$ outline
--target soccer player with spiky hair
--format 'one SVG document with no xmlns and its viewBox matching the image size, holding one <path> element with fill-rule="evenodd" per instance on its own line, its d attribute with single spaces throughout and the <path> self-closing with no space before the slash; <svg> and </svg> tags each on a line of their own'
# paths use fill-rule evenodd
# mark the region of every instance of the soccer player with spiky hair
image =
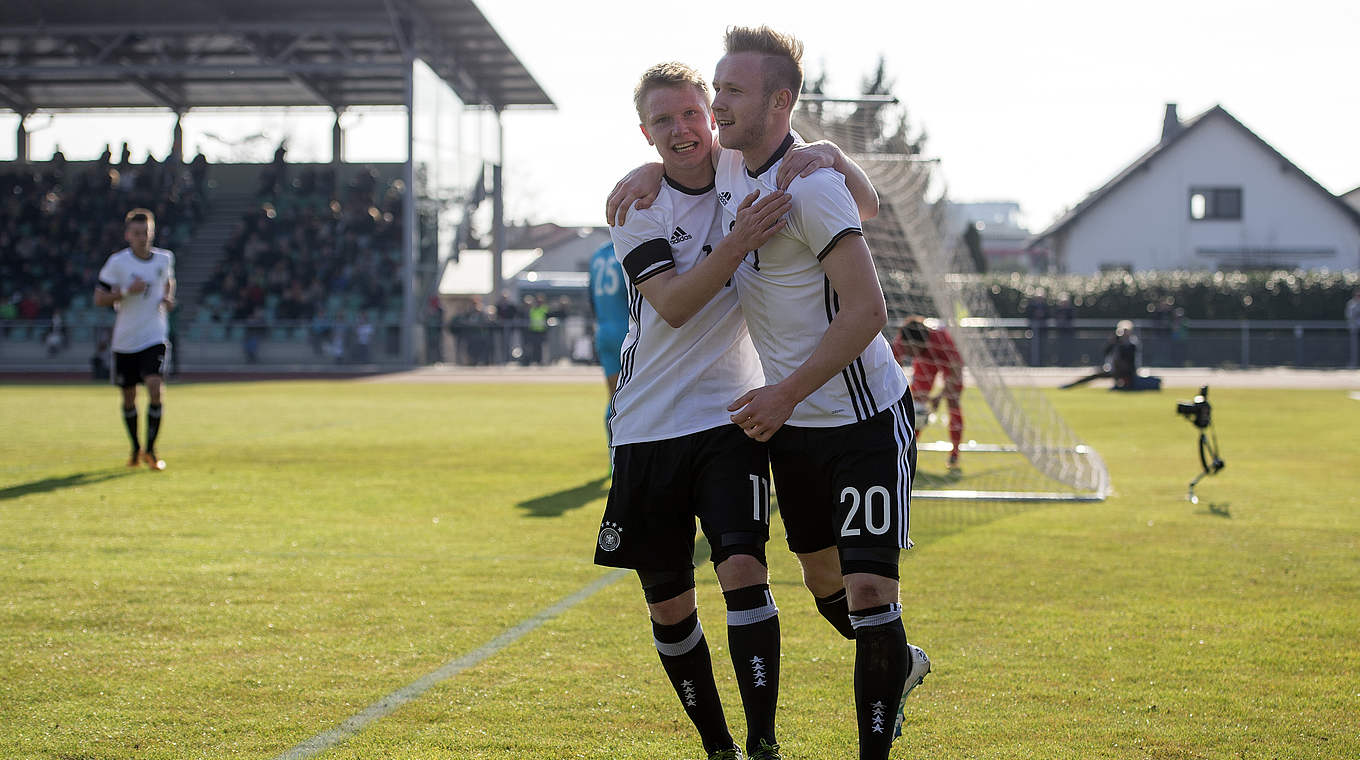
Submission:
<svg viewBox="0 0 1360 760">
<path fill-rule="evenodd" d="M 154 471 L 164 470 L 167 464 L 156 454 L 156 443 L 162 419 L 163 377 L 169 350 L 167 311 L 175 306 L 174 253 L 154 246 L 155 218 L 151 211 L 137 207 L 126 214 L 124 236 L 129 246 L 111 255 L 99 272 L 93 298 L 97 306 L 113 306 L 116 312 L 111 347 L 113 354 L 113 383 L 121 388 L 123 418 L 132 446 L 129 468 L 143 463 Z M 139 383 L 146 386 L 148 398 L 145 448 L 139 443 L 136 388 Z"/>
<path fill-rule="evenodd" d="M 805 581 L 827 617 L 856 642 L 854 685 L 861 760 L 886 760 L 892 740 L 900 731 L 903 699 L 930 669 L 924 652 L 906 642 L 899 591 L 899 554 L 909 547 L 909 502 L 916 457 L 911 400 L 905 377 L 882 333 L 888 314 L 869 247 L 862 234 L 856 206 L 840 174 L 818 170 L 788 186 L 793 201 L 787 227 L 741 263 L 733 275 L 752 338 L 761 358 L 766 382 L 731 404 L 732 419 L 756 440 L 768 441 L 773 476 L 789 544 L 802 564 Z M 802 42 L 763 26 L 729 28 L 713 81 L 713 109 L 722 148 L 715 180 L 726 225 L 734 221 L 736 199 L 775 187 L 780 167 L 795 139 L 789 125 L 802 82 Z M 847 620 L 831 609 L 842 597 L 847 603 Z"/>
<path fill-rule="evenodd" d="M 695 518 L 704 531 L 727 606 L 728 640 L 747 722 L 746 750 L 752 760 L 777 760 L 780 756 L 774 725 L 778 689 L 780 645 L 778 611 L 770 591 L 765 555 L 769 521 L 768 458 L 764 444 L 747 436 L 729 418 L 726 406 L 745 391 L 763 383 L 762 369 L 748 335 L 731 278 L 742 259 L 784 228 L 789 197 L 778 190 L 748 194 L 734 203 L 731 224 L 724 237 L 713 181 L 714 124 L 705 80 L 692 67 L 667 62 L 648 69 L 634 91 L 642 134 L 661 156 L 664 178 L 659 197 L 645 210 L 634 207 L 626 222 L 610 228 L 614 249 L 625 273 L 629 299 L 629 324 L 609 426 L 615 471 L 597 542 L 596 563 L 637 570 L 651 617 L 654 640 L 664 669 L 712 760 L 741 757 L 725 721 L 697 608 L 693 563 Z M 813 145 L 796 158 L 800 166 L 834 166 L 845 160 L 837 149 Z"/>
</svg>

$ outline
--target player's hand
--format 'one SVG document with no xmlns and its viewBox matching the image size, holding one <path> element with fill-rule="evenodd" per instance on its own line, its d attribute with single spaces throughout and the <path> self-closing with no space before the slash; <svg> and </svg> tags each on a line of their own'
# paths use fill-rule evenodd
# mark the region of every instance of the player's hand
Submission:
<svg viewBox="0 0 1360 760">
<path fill-rule="evenodd" d="M 764 245 L 771 237 L 787 226 L 786 214 L 792 209 L 792 196 L 782 191 L 777 191 L 760 198 L 760 191 L 752 191 L 739 205 L 734 226 L 727 235 L 743 254 Z"/>
<path fill-rule="evenodd" d="M 176 302 L 173 296 L 167 296 L 162 299 L 161 303 L 166 311 L 172 310 L 175 306 Z"/>
<path fill-rule="evenodd" d="M 623 226 L 628 210 L 636 203 L 637 209 L 647 209 L 659 195 L 665 166 L 657 161 L 636 168 L 617 183 L 607 199 L 606 212 L 606 222 L 611 226 Z"/>
<path fill-rule="evenodd" d="M 149 285 L 150 284 L 138 277 L 134 276 L 132 281 L 127 288 L 125 292 L 131 294 L 140 294 L 144 292 L 148 289 Z"/>
<path fill-rule="evenodd" d="M 819 141 L 812 143 L 794 145 L 786 154 L 776 175 L 777 188 L 786 191 L 796 177 L 807 177 L 820 168 L 835 168 L 841 150 L 834 144 L 828 141 Z"/>
<path fill-rule="evenodd" d="M 768 441 L 789 418 L 797 402 L 786 390 L 779 385 L 760 387 L 749 391 L 730 405 L 727 410 L 734 413 L 729 417 L 733 422 L 740 426 L 747 436 L 762 442 Z"/>
</svg>

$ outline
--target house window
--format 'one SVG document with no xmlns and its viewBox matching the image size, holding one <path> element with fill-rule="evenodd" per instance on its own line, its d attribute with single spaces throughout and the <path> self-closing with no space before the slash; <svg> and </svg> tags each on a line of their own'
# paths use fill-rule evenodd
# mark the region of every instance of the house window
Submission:
<svg viewBox="0 0 1360 760">
<path fill-rule="evenodd" d="M 1242 216 L 1242 188 L 1223 188 L 1191 188 L 1189 199 L 1190 219 L 1195 220 L 1240 220 Z"/>
</svg>

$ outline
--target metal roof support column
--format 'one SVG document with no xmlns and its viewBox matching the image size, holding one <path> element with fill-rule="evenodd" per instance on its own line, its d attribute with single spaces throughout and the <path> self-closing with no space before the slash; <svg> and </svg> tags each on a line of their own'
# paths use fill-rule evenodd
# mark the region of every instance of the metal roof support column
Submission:
<svg viewBox="0 0 1360 760">
<path fill-rule="evenodd" d="M 402 268 L 402 313 L 400 329 L 400 354 L 402 363 L 408 367 L 414 365 L 415 284 L 417 245 L 417 207 L 414 164 L 415 129 L 414 106 L 414 57 L 407 54 L 405 68 L 405 107 L 407 118 L 406 160 L 404 169 L 403 220 L 402 245 L 403 249 Z"/>
<path fill-rule="evenodd" d="M 167 161 L 176 164 L 183 164 L 184 160 L 182 120 L 184 113 L 183 111 L 176 111 L 176 118 L 172 132 L 172 146 Z"/>
<path fill-rule="evenodd" d="M 30 160 L 30 152 L 28 136 L 25 126 L 25 122 L 30 113 L 20 112 L 18 124 L 16 130 L 16 160 L 20 165 L 28 164 Z"/>
<path fill-rule="evenodd" d="M 503 257 L 506 246 L 506 232 L 504 220 L 503 173 L 504 153 L 504 135 L 500 108 L 494 110 L 497 133 L 497 162 L 493 165 L 492 206 L 493 247 L 492 254 L 492 298 L 497 297 L 503 286 Z"/>
<path fill-rule="evenodd" d="M 334 109 L 335 117 L 332 130 L 332 155 L 331 164 L 333 168 L 338 168 L 343 161 L 344 141 L 344 131 L 340 122 L 345 109 L 341 108 Z"/>
</svg>

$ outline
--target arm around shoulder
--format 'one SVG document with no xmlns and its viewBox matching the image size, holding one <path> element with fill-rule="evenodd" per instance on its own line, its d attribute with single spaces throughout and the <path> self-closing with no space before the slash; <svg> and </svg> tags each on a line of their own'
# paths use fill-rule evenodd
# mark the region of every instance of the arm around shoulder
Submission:
<svg viewBox="0 0 1360 760">
<path fill-rule="evenodd" d="M 776 175 L 777 186 L 784 190 L 789 189 L 794 179 L 810 177 L 818 168 L 829 168 L 842 175 L 845 184 L 857 206 L 861 221 L 874 218 L 879 210 L 879 200 L 874 186 L 862 168 L 833 142 L 823 140 L 803 145 L 799 145 L 790 150 L 781 164 Z"/>
<path fill-rule="evenodd" d="M 635 286 L 670 327 L 681 327 L 710 301 L 728 282 L 748 251 L 758 248 L 786 226 L 784 216 L 791 208 L 791 198 L 786 193 L 775 192 L 757 200 L 757 193 L 753 193 L 743 200 L 738 209 L 735 225 L 721 241 L 688 271 L 679 274 L 674 268 L 660 272 Z"/>
<path fill-rule="evenodd" d="M 879 209 L 879 198 L 875 189 L 867 174 L 856 162 L 837 148 L 837 163 L 833 168 L 844 176 L 847 187 L 855 201 L 859 211 L 861 221 L 866 221 L 877 216 Z"/>
</svg>

